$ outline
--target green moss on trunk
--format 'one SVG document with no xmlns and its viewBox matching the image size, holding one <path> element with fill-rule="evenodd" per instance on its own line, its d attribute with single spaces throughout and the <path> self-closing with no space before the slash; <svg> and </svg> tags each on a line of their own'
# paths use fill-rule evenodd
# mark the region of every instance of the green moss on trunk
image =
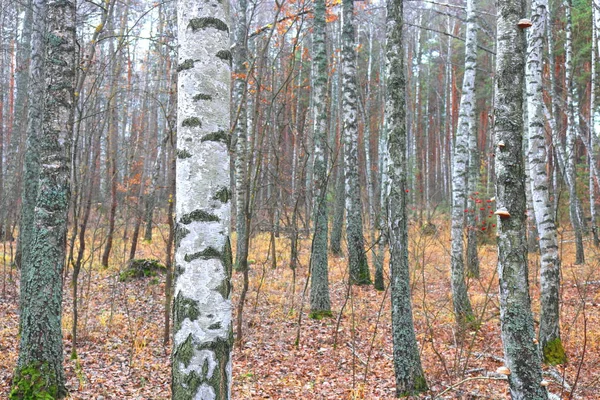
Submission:
<svg viewBox="0 0 600 400">
<path fill-rule="evenodd" d="M 15 373 L 13 383 L 13 387 L 9 395 L 9 400 L 52 400 L 62 398 L 67 393 L 63 387 L 60 391 L 57 385 L 57 378 L 55 372 L 46 364 L 33 363 L 18 369 Z"/>
<path fill-rule="evenodd" d="M 562 343 L 561 338 L 557 338 L 548 342 L 543 348 L 543 355 L 544 363 L 551 365 L 557 365 L 566 363 L 567 359 Z"/>
</svg>

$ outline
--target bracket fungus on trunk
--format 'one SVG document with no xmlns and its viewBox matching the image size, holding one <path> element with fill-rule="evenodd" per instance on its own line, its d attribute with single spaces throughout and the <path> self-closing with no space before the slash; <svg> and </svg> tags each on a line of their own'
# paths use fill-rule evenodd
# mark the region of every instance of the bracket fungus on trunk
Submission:
<svg viewBox="0 0 600 400">
<path fill-rule="evenodd" d="M 511 216 L 509 212 L 505 207 L 502 207 L 498 209 L 494 214 L 500 216 L 500 218 L 508 218 Z"/>
</svg>

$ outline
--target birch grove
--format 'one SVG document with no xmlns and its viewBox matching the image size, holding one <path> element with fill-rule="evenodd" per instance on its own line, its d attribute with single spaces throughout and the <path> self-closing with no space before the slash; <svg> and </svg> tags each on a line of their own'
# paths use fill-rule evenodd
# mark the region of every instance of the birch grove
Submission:
<svg viewBox="0 0 600 400">
<path fill-rule="evenodd" d="M 351 1 L 184 0 L 160 2 L 123 0 L 0 0 L 0 223 L 0 399 L 114 398 L 151 399 L 356 398 L 506 396 L 514 399 L 597 398 L 600 372 L 598 286 L 600 158 L 600 0 Z"/>
</svg>

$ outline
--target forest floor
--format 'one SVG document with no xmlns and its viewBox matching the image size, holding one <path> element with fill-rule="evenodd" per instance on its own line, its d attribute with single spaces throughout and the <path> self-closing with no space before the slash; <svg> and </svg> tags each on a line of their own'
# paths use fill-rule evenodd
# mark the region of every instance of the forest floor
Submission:
<svg viewBox="0 0 600 400">
<path fill-rule="evenodd" d="M 309 292 L 303 297 L 309 256 L 309 241 L 303 241 L 295 285 L 289 267 L 289 241 L 283 236 L 277 240 L 277 269 L 271 267 L 268 235 L 260 234 L 252 240 L 250 290 L 244 310 L 244 336 L 241 348 L 234 351 L 232 399 L 392 399 L 395 391 L 391 341 L 389 292 L 377 292 L 371 286 L 347 288 L 346 258 L 330 258 L 330 288 L 334 317 L 317 321 L 307 318 Z M 79 324 L 78 360 L 70 360 L 71 343 L 72 303 L 70 284 L 66 283 L 63 320 L 67 385 L 71 399 L 169 399 L 169 348 L 163 346 L 164 294 L 164 275 L 123 283 L 117 279 L 124 263 L 115 255 L 114 264 L 106 270 L 92 257 L 80 276 L 81 300 Z M 502 349 L 499 331 L 495 246 L 480 246 L 481 278 L 469 280 L 469 293 L 480 322 L 479 329 L 468 332 L 462 340 L 455 336 L 449 279 L 449 234 L 445 231 L 427 236 L 414 227 L 410 237 L 414 320 L 424 368 L 430 388 L 421 398 L 458 399 L 508 399 L 508 383 L 494 372 L 501 365 Z M 566 366 L 544 368 L 550 391 L 565 399 L 598 399 L 600 391 L 600 251 L 588 245 L 586 265 L 574 265 L 573 243 L 567 231 L 562 239 L 562 335 L 569 361 Z M 0 398 L 7 398 L 18 349 L 18 281 L 16 272 L 5 268 L 0 273 Z M 539 319 L 538 255 L 530 253 L 530 279 L 535 319 Z M 164 258 L 164 244 L 159 235 L 153 244 L 142 243 L 137 257 Z M 235 305 L 241 286 L 241 274 L 235 274 L 233 300 Z M 300 311 L 302 315 L 298 346 L 295 346 Z"/>
</svg>

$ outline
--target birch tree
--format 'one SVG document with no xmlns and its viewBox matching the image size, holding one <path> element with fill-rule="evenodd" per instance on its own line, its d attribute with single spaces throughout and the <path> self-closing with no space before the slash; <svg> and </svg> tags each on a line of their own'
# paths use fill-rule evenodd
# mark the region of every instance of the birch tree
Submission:
<svg viewBox="0 0 600 400">
<path fill-rule="evenodd" d="M 248 67 L 247 30 L 247 0 L 240 0 L 235 15 L 235 25 L 233 49 L 232 53 L 234 74 L 233 97 L 235 107 L 234 112 L 232 137 L 234 145 L 235 157 L 236 223 L 237 242 L 236 247 L 236 268 L 243 272 L 247 267 L 249 236 L 247 224 L 248 203 L 247 199 L 248 193 L 247 151 L 248 143 L 247 132 L 248 128 L 246 99 L 247 99 L 247 72 Z"/>
<path fill-rule="evenodd" d="M 343 35 L 342 57 L 343 79 L 343 96 L 342 100 L 343 114 L 345 187 L 346 197 L 346 211 L 347 219 L 346 230 L 350 277 L 351 282 L 357 284 L 367 284 L 371 283 L 367 259 L 364 247 L 363 223 L 358 170 L 358 138 L 357 105 L 356 64 L 354 19 L 354 0 L 343 0 Z"/>
<path fill-rule="evenodd" d="M 389 157 L 388 172 L 389 181 L 387 202 L 390 255 L 392 316 L 392 329 L 396 392 L 397 396 L 411 396 L 427 390 L 427 385 L 422 369 L 419 350 L 415 336 L 412 312 L 408 255 L 407 195 L 407 179 L 408 165 L 406 152 L 407 148 L 406 119 L 406 81 L 404 67 L 403 15 L 403 0 L 387 0 L 387 70 L 388 83 L 386 105 L 386 113 L 390 129 L 388 139 L 388 153 Z"/>
<path fill-rule="evenodd" d="M 467 0 L 467 30 L 465 64 L 465 71 L 468 71 L 471 85 L 466 88 L 468 95 L 468 148 L 467 197 L 467 208 L 469 211 L 467 214 L 467 249 L 466 253 L 467 269 L 469 275 L 475 277 L 479 277 L 479 261 L 477 247 L 477 225 L 476 218 L 478 206 L 476 202 L 479 179 L 479 157 L 477 135 L 476 104 L 475 79 L 477 64 L 477 16 L 475 10 L 475 0 Z M 464 78 L 463 79 L 463 89 L 464 87 Z"/>
<path fill-rule="evenodd" d="M 176 224 L 177 231 L 175 260 L 176 266 L 173 313 L 172 398 L 176 400 L 185 399 L 229 399 L 231 382 L 232 308 L 230 297 L 230 280 L 232 264 L 229 234 L 230 196 L 229 181 L 229 112 L 230 64 L 228 10 L 226 3 L 215 0 L 199 3 L 194 0 L 180 0 L 178 6 L 178 82 Z"/>
<path fill-rule="evenodd" d="M 525 218 L 525 175 L 522 152 L 523 96 L 523 85 L 526 52 L 524 32 L 517 24 L 525 12 L 525 0 L 498 0 L 497 5 L 497 52 L 496 69 L 494 145 L 495 149 L 496 195 L 498 222 L 498 265 L 501 333 L 506 365 L 510 371 L 508 378 L 512 399 L 534 400 L 547 398 L 546 387 L 539 385 L 542 379 L 537 346 L 534 342 L 534 331 L 528 280 L 527 248 L 525 236 L 526 223 Z"/>
<path fill-rule="evenodd" d="M 529 144 L 528 148 L 530 187 L 539 238 L 539 244 L 541 267 L 541 310 L 539 336 L 539 341 L 545 363 L 558 364 L 565 361 L 565 354 L 560 338 L 559 309 L 560 263 L 556 225 L 554 219 L 555 213 L 549 191 L 550 184 L 546 169 L 548 161 L 545 133 L 544 117 L 542 108 L 543 96 L 542 71 L 543 65 L 543 48 L 547 10 L 547 0 L 533 0 L 532 5 L 532 17 L 533 25 L 528 31 L 528 41 L 526 75 Z"/>
<path fill-rule="evenodd" d="M 33 148 L 39 158 L 35 176 L 29 177 L 37 180 L 36 191 L 31 195 L 35 202 L 30 221 L 28 240 L 22 244 L 27 250 L 24 254 L 21 275 L 19 356 L 10 398 L 30 398 L 44 395 L 53 398 L 62 398 L 66 395 L 65 380 L 62 364 L 63 353 L 61 317 L 62 313 L 62 275 L 66 249 L 67 217 L 70 187 L 70 145 L 73 123 L 73 115 L 76 55 L 75 14 L 75 2 L 66 0 L 34 0 L 33 11 L 37 16 L 32 38 L 31 90 L 29 95 L 40 95 L 40 101 L 30 105 L 29 144 L 34 137 L 39 144 Z M 41 388 L 37 386 L 39 381 L 45 382 Z"/>
<path fill-rule="evenodd" d="M 581 264 L 585 262 L 583 244 L 583 232 L 582 221 L 578 212 L 577 206 L 578 202 L 576 180 L 576 151 L 577 119 L 575 111 L 576 109 L 574 94 L 573 75 L 573 48 L 572 33 L 571 0 L 565 0 L 563 4 L 565 11 L 566 22 L 565 29 L 566 38 L 565 43 L 565 89 L 567 94 L 566 98 L 567 116 L 566 164 L 565 169 L 565 174 L 568 175 L 567 184 L 569 192 L 570 205 L 569 208 L 571 221 L 575 235 L 576 255 L 575 264 Z"/>
<path fill-rule="evenodd" d="M 469 137 L 474 125 L 475 111 L 475 84 L 477 43 L 476 38 L 476 18 L 473 8 L 473 0 L 468 0 L 467 5 L 467 10 L 468 19 L 466 37 L 465 70 L 463 78 L 462 93 L 460 103 L 458 124 L 455 138 L 452 173 L 453 177 L 452 195 L 451 248 L 451 280 L 455 318 L 459 327 L 464 328 L 467 323 L 474 320 L 474 317 L 465 282 L 464 243 L 464 230 L 465 212 L 468 212 L 467 205 L 467 180 L 469 156 Z"/>
<path fill-rule="evenodd" d="M 589 154 L 590 175 L 589 186 L 590 190 L 589 194 L 591 217 L 591 229 L 593 236 L 595 246 L 600 248 L 600 239 L 597 225 L 596 200 L 596 183 L 600 177 L 593 173 L 594 168 L 591 168 L 596 159 L 596 154 L 598 143 L 598 138 L 600 135 L 600 111 L 597 106 L 596 95 L 598 51 L 599 51 L 598 40 L 600 36 L 599 32 L 600 28 L 600 0 L 593 0 L 592 9 L 592 14 L 593 18 L 592 25 L 592 51 L 590 93 L 590 109 Z"/>
<path fill-rule="evenodd" d="M 313 63 L 314 67 L 312 100 L 314 111 L 314 172 L 314 232 L 310 264 L 311 268 L 311 290 L 310 294 L 311 318 L 319 318 L 332 315 L 329 294 L 328 265 L 328 218 L 326 194 L 327 190 L 327 160 L 326 156 L 327 146 L 327 117 L 326 108 L 327 86 L 327 62 L 325 41 L 326 37 L 325 6 L 324 0 L 315 0 L 314 10 L 313 41 Z"/>
</svg>

